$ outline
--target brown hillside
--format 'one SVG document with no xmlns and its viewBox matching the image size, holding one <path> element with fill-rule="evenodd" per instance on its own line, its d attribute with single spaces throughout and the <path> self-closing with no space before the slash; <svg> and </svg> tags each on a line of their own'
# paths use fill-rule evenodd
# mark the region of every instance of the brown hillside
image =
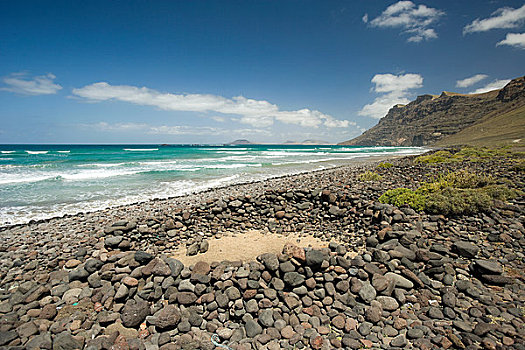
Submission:
<svg viewBox="0 0 525 350">
<path fill-rule="evenodd" d="M 381 119 L 378 124 L 358 137 L 340 144 L 349 145 L 380 146 L 414 146 L 464 144 L 474 143 L 478 144 L 500 142 L 507 143 L 519 139 L 525 124 L 521 107 L 525 106 L 525 77 L 521 77 L 511 81 L 502 89 L 480 94 L 467 95 L 448 92 L 444 92 L 438 97 L 434 95 L 423 95 L 407 105 L 397 105 L 390 109 L 386 116 Z M 525 140 L 525 135 L 521 135 Z"/>
</svg>

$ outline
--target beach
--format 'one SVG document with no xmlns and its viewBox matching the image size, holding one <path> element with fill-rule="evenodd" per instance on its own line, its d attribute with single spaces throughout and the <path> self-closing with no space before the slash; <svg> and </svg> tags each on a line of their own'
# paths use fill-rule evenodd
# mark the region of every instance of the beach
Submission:
<svg viewBox="0 0 525 350">
<path fill-rule="evenodd" d="M 39 220 L 85 212 L 93 212 L 98 210 L 152 200 L 178 197 L 215 188 L 331 168 L 379 157 L 422 153 L 426 149 L 419 147 L 372 147 L 324 145 L 249 145 L 47 145 L 0 145 L 0 226 L 26 223 L 32 220 Z"/>
<path fill-rule="evenodd" d="M 50 348 L 123 349 L 215 349 L 212 337 L 234 349 L 328 348 L 473 348 L 478 345 L 487 348 L 522 346 L 524 338 L 524 202 L 522 196 L 496 205 L 486 212 L 460 216 L 438 215 L 382 203 L 377 200 L 387 190 L 400 187 L 414 189 L 437 175 L 461 169 L 493 175 L 499 181 L 510 181 L 523 191 L 524 173 L 513 169 L 513 161 L 506 159 L 445 164 L 415 164 L 415 156 L 375 158 L 329 169 L 215 188 L 184 196 L 161 199 L 0 228 L 1 325 L 0 346 Z M 364 182 L 362 176 L 367 170 L 380 175 L 380 179 Z"/>
</svg>

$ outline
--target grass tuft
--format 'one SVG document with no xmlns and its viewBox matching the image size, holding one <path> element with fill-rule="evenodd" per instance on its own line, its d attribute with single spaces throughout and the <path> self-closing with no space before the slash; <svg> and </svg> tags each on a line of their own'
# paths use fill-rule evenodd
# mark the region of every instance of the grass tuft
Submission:
<svg viewBox="0 0 525 350">
<path fill-rule="evenodd" d="M 386 162 L 380 162 L 382 163 L 378 164 L 377 168 L 382 168 L 386 169 L 390 168 L 394 166 L 392 163 Z"/>
<path fill-rule="evenodd" d="M 366 172 L 359 175 L 358 180 L 363 182 L 367 182 L 378 181 L 382 179 L 384 177 L 379 174 L 375 172 L 370 171 L 366 171 Z"/>
</svg>

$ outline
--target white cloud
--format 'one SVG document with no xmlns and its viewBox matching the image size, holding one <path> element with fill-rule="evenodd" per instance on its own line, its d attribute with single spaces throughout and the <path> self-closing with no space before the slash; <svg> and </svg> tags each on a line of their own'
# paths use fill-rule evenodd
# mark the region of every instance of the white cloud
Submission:
<svg viewBox="0 0 525 350">
<path fill-rule="evenodd" d="M 520 49 L 525 49 L 525 33 L 508 33 L 505 39 L 497 43 L 496 46 L 506 45 L 513 46 Z"/>
<path fill-rule="evenodd" d="M 341 127 L 348 127 L 350 123 L 346 120 L 339 120 L 315 110 L 305 109 L 293 111 L 281 111 L 277 106 L 267 101 L 250 99 L 240 96 L 229 99 L 221 96 L 205 94 L 179 94 L 163 93 L 149 88 L 124 85 L 111 85 L 105 82 L 99 82 L 73 90 L 73 94 L 94 102 L 113 100 L 122 101 L 140 105 L 151 106 L 170 111 L 213 112 L 237 115 L 241 116 L 240 122 L 258 127 L 267 127 L 272 125 L 276 120 L 286 124 L 293 124 L 305 127 L 312 127 L 316 128 L 323 125 L 328 128 Z"/>
<path fill-rule="evenodd" d="M 372 103 L 371 103 L 364 106 L 358 113 L 358 115 L 379 119 L 385 116 L 389 110 L 389 109 L 398 104 L 407 104 L 410 102 L 408 90 L 422 87 L 423 77 L 418 74 L 406 74 L 402 75 L 384 74 L 376 74 L 371 81 L 375 84 L 374 91 L 380 93 L 386 93 L 376 98 Z"/>
<path fill-rule="evenodd" d="M 158 125 L 152 125 L 144 123 L 119 123 L 97 122 L 99 123 L 87 124 L 79 124 L 78 126 L 82 128 L 93 129 L 105 132 L 119 132 L 140 131 L 146 134 L 155 135 L 206 135 L 204 136 L 221 135 L 241 134 L 250 135 L 266 135 L 271 136 L 271 132 L 269 130 L 259 129 L 231 129 L 202 126 Z"/>
<path fill-rule="evenodd" d="M 221 123 L 226 121 L 226 118 L 219 116 L 215 116 L 211 117 L 214 121 L 219 122 Z"/>
<path fill-rule="evenodd" d="M 503 79 L 499 80 L 496 80 L 488 84 L 483 87 L 473 91 L 469 93 L 471 94 L 476 94 L 483 93 L 503 88 L 506 85 L 512 80 L 509 79 Z"/>
<path fill-rule="evenodd" d="M 3 82 L 8 86 L 0 87 L 0 90 L 13 92 L 16 93 L 28 95 L 37 95 L 56 94 L 62 87 L 59 85 L 54 83 L 55 75 L 50 73 L 46 75 L 36 76 L 29 78 L 26 73 L 13 73 L 7 77 L 3 78 Z"/>
<path fill-rule="evenodd" d="M 409 89 L 419 88 L 422 87 L 423 78 L 418 74 L 412 74 L 407 74 L 400 75 L 386 74 L 377 74 L 373 77 L 371 81 L 376 85 L 374 89 L 377 92 L 384 92 L 405 91 Z"/>
<path fill-rule="evenodd" d="M 409 35 L 407 42 L 419 42 L 426 40 L 434 39 L 438 37 L 434 29 L 429 27 L 440 19 L 439 18 L 445 14 L 445 12 L 422 4 L 417 6 L 411 1 L 400 1 L 389 6 L 383 11 L 381 15 L 375 18 L 369 22 L 372 27 L 389 28 L 402 28 L 403 32 Z M 368 23 L 368 14 L 363 17 L 363 22 Z"/>
<path fill-rule="evenodd" d="M 456 87 L 464 88 L 469 87 L 487 78 L 488 76 L 489 75 L 481 74 L 476 74 L 476 75 L 460 80 L 459 79 L 456 83 Z"/>
<path fill-rule="evenodd" d="M 507 7 L 500 8 L 491 14 L 491 17 L 483 19 L 476 19 L 471 23 L 464 27 L 463 32 L 464 34 L 476 32 L 484 32 L 493 29 L 502 29 L 519 27 L 525 20 L 525 4 L 521 7 L 516 9 Z"/>
</svg>

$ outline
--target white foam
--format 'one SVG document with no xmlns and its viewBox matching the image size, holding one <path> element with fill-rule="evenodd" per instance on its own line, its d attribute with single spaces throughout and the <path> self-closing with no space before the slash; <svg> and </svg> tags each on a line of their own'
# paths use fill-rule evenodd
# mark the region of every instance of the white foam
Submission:
<svg viewBox="0 0 525 350">
<path fill-rule="evenodd" d="M 72 151 L 68 150 L 63 150 L 59 151 L 56 152 L 60 153 L 69 153 Z"/>
<path fill-rule="evenodd" d="M 0 151 L 2 154 L 9 154 L 14 153 L 17 151 Z"/>
<path fill-rule="evenodd" d="M 3 174 L 1 178 L 0 179 L 0 184 L 9 184 L 26 183 L 37 182 L 51 179 L 56 178 L 56 175 L 49 174 L 43 175 L 24 176 L 20 174 Z"/>
<path fill-rule="evenodd" d="M 208 165 L 204 165 L 201 167 L 208 169 L 232 169 L 248 167 L 260 167 L 263 165 L 258 163 L 254 164 L 239 163 L 235 163 L 233 164 L 218 164 Z"/>
<path fill-rule="evenodd" d="M 46 154 L 50 151 L 30 151 L 26 150 L 26 153 L 33 155 L 44 154 Z"/>
<path fill-rule="evenodd" d="M 133 175 L 142 172 L 141 170 L 86 170 L 81 172 L 61 174 L 58 176 L 66 180 L 73 181 L 89 180 L 106 178 L 120 176 Z"/>
<path fill-rule="evenodd" d="M 248 148 L 244 148 L 238 147 L 240 148 L 234 147 L 218 147 L 216 148 L 199 148 L 200 150 L 213 151 L 244 151 L 248 150 Z"/>
<path fill-rule="evenodd" d="M 249 152 L 247 151 L 219 151 L 215 153 L 219 154 L 246 154 Z"/>
<path fill-rule="evenodd" d="M 149 148 L 137 149 L 133 149 L 127 148 L 122 150 L 126 151 L 130 151 L 141 152 L 158 151 L 158 148 Z"/>
</svg>

